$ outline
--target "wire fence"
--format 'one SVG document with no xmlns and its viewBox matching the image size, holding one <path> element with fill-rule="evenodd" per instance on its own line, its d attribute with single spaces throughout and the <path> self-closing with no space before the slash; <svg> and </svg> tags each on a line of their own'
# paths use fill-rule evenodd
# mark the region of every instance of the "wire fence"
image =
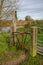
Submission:
<svg viewBox="0 0 43 65">
<path fill-rule="evenodd" d="M 39 43 L 43 43 L 43 41 L 38 40 L 37 42 Z"/>
<path fill-rule="evenodd" d="M 38 36 L 43 36 L 43 34 L 38 34 Z"/>
<path fill-rule="evenodd" d="M 43 30 L 43 28 L 39 27 L 38 28 L 38 29 Z"/>
<path fill-rule="evenodd" d="M 41 40 L 38 39 L 37 42 L 38 43 L 37 46 L 37 53 L 41 55 L 43 55 L 43 40 L 42 41 L 41 36 L 43 38 L 43 33 L 39 33 L 41 34 L 38 33 L 38 37 L 40 37 Z M 39 26 L 38 30 L 43 31 L 43 28 L 40 28 Z"/>
<path fill-rule="evenodd" d="M 43 55 L 43 46 L 41 45 L 37 45 L 37 53 Z"/>
</svg>

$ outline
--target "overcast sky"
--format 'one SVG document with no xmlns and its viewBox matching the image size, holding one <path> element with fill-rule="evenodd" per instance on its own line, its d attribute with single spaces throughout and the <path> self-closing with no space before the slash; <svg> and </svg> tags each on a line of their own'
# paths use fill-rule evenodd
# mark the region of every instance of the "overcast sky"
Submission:
<svg viewBox="0 0 43 65">
<path fill-rule="evenodd" d="M 25 19 L 25 16 L 30 16 L 34 19 L 43 19 L 43 0 L 20 0 L 19 1 L 18 5 L 19 4 L 18 8 L 20 9 L 17 9 L 17 13 L 18 19 Z M 15 2 L 14 0 L 5 0 L 6 2 L 2 5 L 4 6 L 8 5 L 7 6 L 9 5 L 9 1 L 11 1 L 13 3 L 9 6 L 15 5 L 14 1 Z M 3 10 L 7 10 L 5 9 L 7 8 L 3 9 Z M 17 1 L 19 0 L 17 0 L 15 0 Z M 7 3 L 7 1 L 8 1 L 8 2 Z M 10 9 L 10 8 L 9 7 L 9 9 Z M 10 19 L 11 19 L 11 18 L 10 17 Z"/>
<path fill-rule="evenodd" d="M 17 15 L 18 13 L 18 18 L 20 19 L 24 19 L 26 15 L 30 16 L 34 19 L 43 19 L 43 0 L 20 0 L 20 4 L 19 9 Z"/>
</svg>

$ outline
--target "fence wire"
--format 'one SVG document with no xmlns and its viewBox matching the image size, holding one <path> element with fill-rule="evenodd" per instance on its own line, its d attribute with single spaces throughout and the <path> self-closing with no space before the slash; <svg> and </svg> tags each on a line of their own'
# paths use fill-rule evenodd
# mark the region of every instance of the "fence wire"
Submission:
<svg viewBox="0 0 43 65">
<path fill-rule="evenodd" d="M 43 28 L 39 27 L 38 30 L 41 31 L 39 35 L 39 32 L 37 36 L 38 36 L 38 38 L 40 37 L 40 40 L 39 38 L 37 41 L 38 45 L 37 43 L 37 53 L 41 55 L 43 55 L 43 39 L 42 40 L 41 38 L 43 38 L 43 32 Z"/>
</svg>

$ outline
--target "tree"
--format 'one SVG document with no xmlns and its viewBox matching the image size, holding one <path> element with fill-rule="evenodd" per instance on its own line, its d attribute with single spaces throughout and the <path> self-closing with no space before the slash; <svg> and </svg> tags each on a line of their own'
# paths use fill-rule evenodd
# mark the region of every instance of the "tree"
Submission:
<svg viewBox="0 0 43 65">
<path fill-rule="evenodd" d="M 19 3 L 18 5 L 19 1 L 20 0 L 1 0 L 0 11 L 0 15 L 1 13 L 0 19 L 3 19 L 1 18 L 6 19 L 12 18 L 12 16 L 11 12 L 15 10 L 15 12 L 16 16 L 15 14 L 16 18 L 17 18 L 17 10 L 19 7 Z M 7 5 L 6 3 L 7 1 Z"/>
<path fill-rule="evenodd" d="M 12 19 L 11 27 L 10 34 L 11 37 L 9 38 L 11 39 L 10 42 L 11 40 L 10 46 L 14 45 L 14 40 L 16 43 L 16 36 L 14 36 L 13 32 L 16 32 L 16 23 L 17 15 L 16 11 L 18 8 L 18 4 L 19 0 L 2 0 L 0 1 L 5 1 L 3 2 L 5 3 L 1 2 L 1 7 L 0 5 L 1 9 L 0 11 L 2 12 L 0 14 L 2 15 L 1 18 L 2 20 L 2 18 L 9 19 L 9 16 L 11 20 Z M 12 36 L 12 34 L 13 34 L 13 35 Z M 13 39 L 12 40 L 12 38 L 13 38 Z"/>
<path fill-rule="evenodd" d="M 25 19 L 26 21 L 30 21 L 33 20 L 30 16 L 26 16 Z"/>
<path fill-rule="evenodd" d="M 4 0 L 0 0 L 0 18 L 1 20 L 1 16 L 2 8 Z"/>
</svg>

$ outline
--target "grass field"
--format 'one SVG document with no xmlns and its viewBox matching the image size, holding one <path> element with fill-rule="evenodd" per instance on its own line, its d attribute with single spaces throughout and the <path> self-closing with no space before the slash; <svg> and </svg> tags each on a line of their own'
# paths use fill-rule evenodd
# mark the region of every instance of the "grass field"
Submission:
<svg viewBox="0 0 43 65">
<path fill-rule="evenodd" d="M 38 55 L 35 57 L 34 58 L 29 55 L 26 60 L 22 63 L 19 65 L 41 65 L 41 62 L 39 61 L 43 60 L 43 57 L 39 55 Z"/>
<path fill-rule="evenodd" d="M 16 51 L 17 46 L 9 47 L 8 45 L 10 42 L 10 38 L 9 40 L 10 33 L 8 32 L 3 32 L 5 33 L 0 33 L 0 59 L 3 60 L 3 58 L 2 58 L 5 53 L 11 53 L 15 51 Z M 37 55 L 37 56 L 33 58 L 34 57 L 28 56 L 27 59 L 25 60 L 26 61 L 21 64 L 19 65 L 40 65 L 40 60 L 43 60 L 43 57 L 41 55 Z M 16 55 L 12 54 L 6 59 L 5 57 L 5 60 L 11 59 L 17 57 L 19 55 L 24 53 L 24 50 L 20 51 L 20 50 L 15 54 Z M 27 35 L 27 37 L 25 41 L 25 45 L 29 45 L 30 43 L 30 35 Z M 17 31 L 30 31 L 30 29 L 26 28 L 28 29 L 24 28 L 26 29 L 23 28 L 19 29 L 21 28 L 17 29 Z M 43 41 L 43 36 L 38 36 L 38 40 L 39 40 Z M 19 35 L 20 43 L 22 38 L 20 35 Z"/>
</svg>

